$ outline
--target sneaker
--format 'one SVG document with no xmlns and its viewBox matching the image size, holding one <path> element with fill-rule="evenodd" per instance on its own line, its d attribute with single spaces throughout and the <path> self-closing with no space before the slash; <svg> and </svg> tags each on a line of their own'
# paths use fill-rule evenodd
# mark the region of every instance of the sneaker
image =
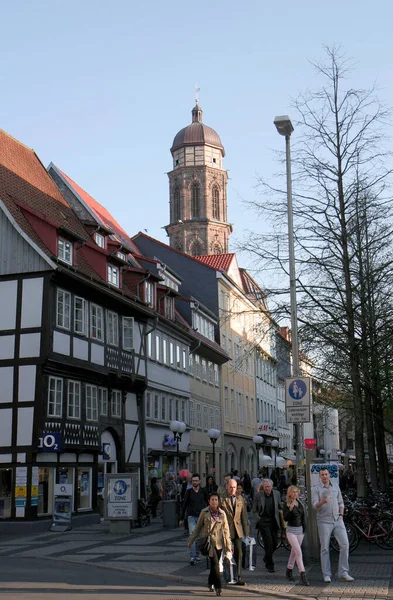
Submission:
<svg viewBox="0 0 393 600">
<path fill-rule="evenodd" d="M 325 576 L 324 575 L 323 580 L 326 583 L 330 583 L 331 581 L 331 577 L 329 576 Z"/>
<path fill-rule="evenodd" d="M 197 557 L 196 557 L 195 561 L 196 563 L 200 563 L 201 562 L 201 558 L 199 556 Z"/>
<path fill-rule="evenodd" d="M 353 582 L 354 580 L 354 578 L 347 573 L 346 573 L 340 577 L 341 580 L 347 582 Z"/>
<path fill-rule="evenodd" d="M 196 559 L 191 559 L 190 561 L 190 565 L 193 566 L 196 564 Z"/>
</svg>

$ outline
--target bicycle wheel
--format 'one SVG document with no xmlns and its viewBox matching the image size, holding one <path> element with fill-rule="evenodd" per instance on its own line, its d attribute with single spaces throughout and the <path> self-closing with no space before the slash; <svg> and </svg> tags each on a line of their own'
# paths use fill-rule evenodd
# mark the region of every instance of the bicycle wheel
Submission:
<svg viewBox="0 0 393 600">
<path fill-rule="evenodd" d="M 385 549 L 393 550 L 393 519 L 389 517 L 383 517 L 374 522 L 371 531 L 371 535 L 378 546 Z"/>
<path fill-rule="evenodd" d="M 355 527 L 350 523 L 345 523 L 349 544 L 349 553 L 353 552 L 357 547 L 359 542 L 359 536 L 357 531 Z M 330 546 L 334 551 L 338 552 L 340 551 L 339 544 L 333 534 L 330 540 Z"/>
<path fill-rule="evenodd" d="M 261 536 L 261 532 L 258 528 L 257 533 L 257 541 L 260 546 L 264 549 L 264 544 L 262 534 Z M 282 539 L 280 535 L 278 535 L 277 543 L 277 547 L 275 548 L 279 548 L 282 542 Z"/>
</svg>

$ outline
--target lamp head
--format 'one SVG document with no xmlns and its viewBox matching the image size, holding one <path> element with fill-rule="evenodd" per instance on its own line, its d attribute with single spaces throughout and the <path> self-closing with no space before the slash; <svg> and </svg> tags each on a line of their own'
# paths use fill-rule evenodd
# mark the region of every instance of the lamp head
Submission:
<svg viewBox="0 0 393 600">
<path fill-rule="evenodd" d="M 273 439 L 271 442 L 271 446 L 274 448 L 278 448 L 279 445 L 279 441 L 277 439 Z"/>
<path fill-rule="evenodd" d="M 180 427 L 181 425 L 179 421 L 175 420 L 173 421 L 171 421 L 169 426 L 171 431 L 174 433 L 178 433 L 180 431 Z"/>
<path fill-rule="evenodd" d="M 253 438 L 253 440 L 254 444 L 259 445 L 263 444 L 264 440 L 264 438 L 262 436 L 256 435 Z"/>
<path fill-rule="evenodd" d="M 274 124 L 279 134 L 285 136 L 290 136 L 294 130 L 294 128 L 289 117 L 290 116 L 284 115 L 280 116 L 276 116 L 274 120 Z"/>
<path fill-rule="evenodd" d="M 208 438 L 209 437 L 212 442 L 217 440 L 221 433 L 220 430 L 212 428 L 207 431 Z"/>
</svg>

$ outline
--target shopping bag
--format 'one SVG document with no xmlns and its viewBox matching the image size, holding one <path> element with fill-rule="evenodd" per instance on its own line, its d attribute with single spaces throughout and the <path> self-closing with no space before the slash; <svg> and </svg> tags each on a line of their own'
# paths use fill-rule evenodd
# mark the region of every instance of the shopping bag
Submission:
<svg viewBox="0 0 393 600">
<path fill-rule="evenodd" d="M 238 570 L 236 562 L 233 557 L 229 560 L 226 556 L 224 559 L 224 578 L 226 582 L 230 585 L 232 584 L 236 584 L 238 580 Z"/>
<path fill-rule="evenodd" d="M 223 556 L 223 552 L 222 552 L 220 557 L 219 564 L 219 572 L 222 573 L 224 572 Z"/>
<path fill-rule="evenodd" d="M 255 570 L 256 566 L 257 554 L 257 546 L 255 538 L 252 537 L 242 538 L 242 565 L 243 569 L 246 569 L 251 571 Z"/>
</svg>

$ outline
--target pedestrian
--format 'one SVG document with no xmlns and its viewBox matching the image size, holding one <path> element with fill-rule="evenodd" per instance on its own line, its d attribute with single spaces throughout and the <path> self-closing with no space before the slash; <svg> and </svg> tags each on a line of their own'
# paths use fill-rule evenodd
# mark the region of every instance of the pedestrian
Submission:
<svg viewBox="0 0 393 600">
<path fill-rule="evenodd" d="M 321 566 L 324 582 L 331 583 L 330 542 L 331 535 L 335 536 L 340 548 L 338 566 L 338 577 L 346 582 L 351 582 L 355 580 L 349 573 L 349 545 L 347 533 L 343 519 L 344 509 L 344 504 L 341 492 L 337 485 L 333 485 L 330 479 L 330 471 L 326 468 L 321 468 L 319 475 L 320 481 L 312 489 L 312 506 L 317 512 L 317 524 L 320 543 L 320 552 Z"/>
<path fill-rule="evenodd" d="M 152 518 L 156 518 L 157 516 L 157 507 L 160 501 L 162 500 L 161 491 L 158 485 L 156 476 L 151 479 L 151 485 L 150 502 L 152 514 Z"/>
<path fill-rule="evenodd" d="M 241 577 L 242 561 L 242 538 L 249 536 L 249 528 L 247 514 L 247 508 L 245 499 L 241 496 L 236 496 L 237 487 L 237 483 L 235 479 L 230 479 L 227 484 L 227 490 L 221 497 L 220 507 L 225 511 L 229 527 L 230 535 L 234 550 L 234 558 L 237 564 L 238 572 L 238 578 L 237 585 L 246 585 Z"/>
<path fill-rule="evenodd" d="M 219 486 L 217 491 L 220 497 L 221 497 L 226 494 L 227 485 L 229 481 L 232 477 L 232 475 L 230 472 L 226 473 L 224 477 L 224 484 Z"/>
<path fill-rule="evenodd" d="M 291 551 L 287 566 L 286 574 L 287 580 L 294 581 L 293 570 L 295 562 L 299 571 L 301 579 L 301 583 L 306 586 L 309 586 L 305 571 L 302 554 L 301 546 L 304 538 L 304 534 L 306 529 L 305 514 L 304 506 L 299 499 L 299 495 L 300 491 L 298 487 L 294 486 L 290 486 L 287 491 L 286 497 L 286 501 L 283 506 L 283 519 L 287 522 L 286 531 L 286 536 L 291 547 Z"/>
<path fill-rule="evenodd" d="M 207 505 L 207 495 L 204 489 L 200 487 L 200 477 L 198 473 L 194 473 L 192 476 L 192 488 L 186 490 L 185 497 L 181 509 L 179 526 L 183 527 L 185 514 L 187 513 L 188 525 L 190 535 L 191 537 L 197 524 L 198 519 L 201 512 Z M 194 565 L 198 562 L 200 562 L 199 554 L 195 541 L 190 547 L 190 565 Z"/>
<path fill-rule="evenodd" d="M 251 480 L 250 476 L 246 470 L 243 475 L 242 481 L 244 490 L 247 495 L 250 495 L 252 487 L 251 486 Z"/>
<path fill-rule="evenodd" d="M 252 491 L 253 497 L 254 498 L 258 492 L 258 489 L 261 483 L 261 479 L 258 475 L 252 479 L 251 482 Z"/>
<path fill-rule="evenodd" d="M 259 516 L 257 524 L 257 528 L 260 532 L 263 540 L 265 553 L 264 560 L 267 570 L 271 573 L 275 572 L 274 565 L 273 554 L 277 547 L 278 539 L 278 531 L 280 530 L 283 519 L 282 516 L 282 509 L 280 493 L 276 490 L 273 490 L 273 484 L 271 480 L 267 478 L 263 480 L 261 485 L 262 489 L 257 493 L 253 503 L 253 512 Z"/>
<path fill-rule="evenodd" d="M 180 498 L 181 504 L 183 504 L 185 496 L 186 490 L 192 488 L 192 474 L 189 473 L 187 477 L 183 482 L 181 487 Z M 185 513 L 184 520 L 184 528 L 185 532 L 184 533 L 185 535 L 189 535 L 188 524 L 188 517 L 187 513 Z"/>
<path fill-rule="evenodd" d="M 219 508 L 219 497 L 217 492 L 211 492 L 208 498 L 208 506 L 202 510 L 195 528 L 189 539 L 188 544 L 189 549 L 194 544 L 198 534 L 201 538 L 210 536 L 211 542 L 209 551 L 210 567 L 208 582 L 209 591 L 215 591 L 217 596 L 221 596 L 221 577 L 219 569 L 219 562 L 223 551 L 229 560 L 232 558 L 230 533 L 225 512 Z"/>
<path fill-rule="evenodd" d="M 213 492 L 217 492 L 218 488 L 217 484 L 216 484 L 213 476 L 208 476 L 206 482 L 206 484 L 205 489 L 208 495 Z"/>
</svg>

